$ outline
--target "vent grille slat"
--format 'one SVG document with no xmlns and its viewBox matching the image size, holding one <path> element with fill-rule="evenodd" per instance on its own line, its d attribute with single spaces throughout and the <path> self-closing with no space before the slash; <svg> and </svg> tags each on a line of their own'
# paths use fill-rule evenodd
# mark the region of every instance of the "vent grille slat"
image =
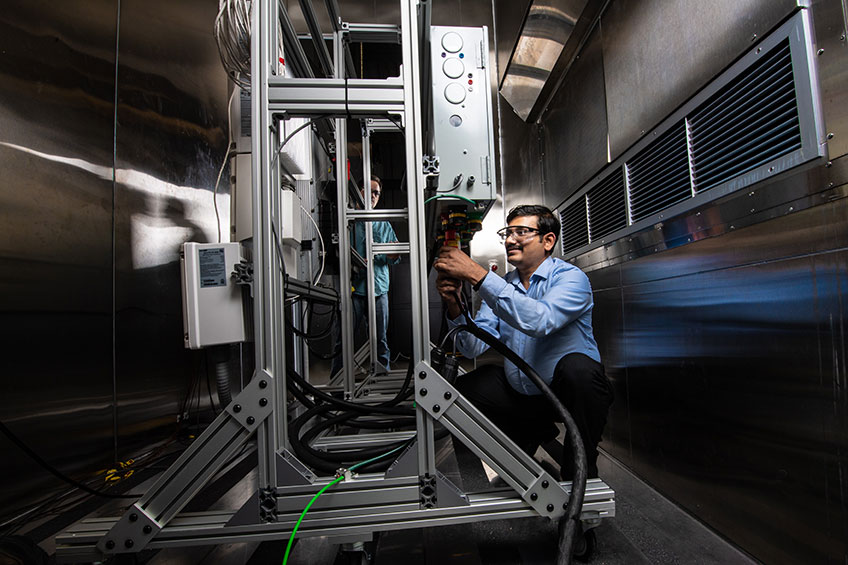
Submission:
<svg viewBox="0 0 848 565">
<path fill-rule="evenodd" d="M 693 175 L 696 191 L 702 192 L 765 164 L 801 146 L 801 133 L 790 47 L 788 37 L 711 97 L 704 105 L 705 110 L 698 109 L 691 117 Z"/>
<path fill-rule="evenodd" d="M 624 184 L 624 178 L 621 169 L 616 169 L 613 173 L 601 181 L 587 193 L 589 221 L 589 232 L 592 240 L 596 240 L 627 226 L 626 198 Z"/>
<path fill-rule="evenodd" d="M 692 118 L 691 126 L 694 135 L 699 135 L 713 131 L 720 131 L 739 124 L 756 122 L 755 114 L 768 110 L 771 105 L 789 99 L 794 100 L 794 89 L 791 79 L 791 73 L 783 77 L 775 77 L 779 80 L 757 87 L 763 89 L 758 92 L 750 92 L 750 97 L 728 106 L 711 118 L 710 123 L 705 123 L 696 117 Z"/>
<path fill-rule="evenodd" d="M 723 106 L 726 100 L 733 97 L 740 89 L 744 88 L 745 84 L 757 82 L 760 77 L 764 75 L 768 76 L 769 71 L 779 64 L 782 57 L 789 54 L 789 48 L 788 43 L 782 43 L 763 57 L 760 61 L 743 73 L 732 82 L 727 85 L 724 90 L 716 94 L 709 100 L 699 106 L 692 114 L 691 119 L 701 116 L 705 116 L 709 114 L 714 110 Z M 744 76 L 748 80 L 738 80 Z"/>
<path fill-rule="evenodd" d="M 696 174 L 705 163 L 713 163 L 718 165 L 735 155 L 742 153 L 748 153 L 754 149 L 762 147 L 762 142 L 771 139 L 780 139 L 791 137 L 797 126 L 797 120 L 793 109 L 789 109 L 751 132 L 744 132 L 740 133 L 721 144 L 717 145 L 709 152 L 699 153 L 699 165 L 694 167 Z M 742 135 L 749 138 L 748 145 L 757 144 L 746 151 L 738 147 L 737 143 Z"/>
<path fill-rule="evenodd" d="M 716 151 L 720 151 L 725 148 L 727 143 L 737 141 L 739 137 L 744 136 L 747 132 L 750 124 L 741 119 L 737 125 L 723 132 L 719 132 L 707 139 L 693 144 L 693 148 L 697 147 L 699 155 L 702 159 L 707 157 L 712 153 Z M 775 114 L 787 116 L 794 115 L 795 111 L 794 102 L 794 96 L 788 93 L 786 99 L 782 101 L 776 106 L 762 109 L 751 117 L 755 119 L 770 120 Z"/>
<path fill-rule="evenodd" d="M 561 236 L 563 253 L 567 253 L 572 250 L 579 248 L 589 243 L 587 215 L 586 214 L 586 202 L 585 197 L 576 200 L 564 209 L 560 216 L 561 224 Z"/>
<path fill-rule="evenodd" d="M 628 163 L 632 221 L 640 220 L 691 196 L 685 122 L 680 121 L 657 140 L 644 149 Z"/>
</svg>

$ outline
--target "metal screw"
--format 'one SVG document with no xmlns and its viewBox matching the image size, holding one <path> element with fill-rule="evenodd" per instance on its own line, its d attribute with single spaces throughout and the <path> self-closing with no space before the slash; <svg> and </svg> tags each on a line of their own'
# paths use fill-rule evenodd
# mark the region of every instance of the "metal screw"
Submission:
<svg viewBox="0 0 848 565">
<path fill-rule="evenodd" d="M 152 526 L 148 524 L 143 527 L 143 532 L 146 534 L 150 534 L 152 531 Z"/>
<path fill-rule="evenodd" d="M 444 394 L 444 396 L 445 400 L 449 400 L 452 396 L 452 394 L 450 391 L 446 391 Z"/>
<path fill-rule="evenodd" d="M 428 392 L 426 388 L 421 388 L 419 392 L 420 396 L 426 396 Z"/>
<path fill-rule="evenodd" d="M 548 488 L 549 484 L 550 483 L 546 480 L 542 480 L 544 481 L 541 484 L 542 488 Z"/>
<path fill-rule="evenodd" d="M 548 512 L 552 512 L 554 509 L 554 505 L 552 504 L 548 504 L 547 507 L 546 506 Z"/>
<path fill-rule="evenodd" d="M 124 546 L 129 549 L 133 547 L 134 545 L 134 543 L 132 539 L 127 539 L 126 541 L 125 539 Z"/>
<path fill-rule="evenodd" d="M 268 402 L 267 398 L 261 398 L 259 401 L 259 405 L 262 407 L 266 406 L 268 403 Z"/>
<path fill-rule="evenodd" d="M 259 381 L 259 387 L 262 389 L 266 388 L 268 385 L 267 381 L 263 380 Z"/>
<path fill-rule="evenodd" d="M 249 416 L 246 420 L 247 424 L 250 425 L 254 424 L 255 420 L 256 419 L 252 416 Z"/>
<path fill-rule="evenodd" d="M 426 378 L 427 374 L 425 371 L 421 371 L 419 374 L 419 378 L 424 379 Z"/>
<path fill-rule="evenodd" d="M 238 413 L 242 410 L 242 408 L 240 404 L 235 404 L 233 407 L 233 412 Z"/>
<path fill-rule="evenodd" d="M 563 503 L 562 507 L 564 511 L 565 510 L 567 509 L 567 503 Z"/>
<path fill-rule="evenodd" d="M 751 38 L 751 40 L 752 42 L 756 40 L 758 36 L 756 35 L 758 34 L 753 34 Z"/>
<path fill-rule="evenodd" d="M 136 522 L 138 519 L 138 515 L 135 513 L 133 513 L 129 515 L 129 521 L 132 522 Z"/>
<path fill-rule="evenodd" d="M 437 404 L 433 406 L 433 411 L 437 413 L 441 410 L 440 405 Z"/>
<path fill-rule="evenodd" d="M 826 166 L 826 168 L 828 168 L 832 167 L 832 161 L 827 161 Z"/>
<path fill-rule="evenodd" d="M 817 51 L 817 55 L 821 56 L 824 52 L 824 49 L 820 49 Z"/>
<path fill-rule="evenodd" d="M 114 548 L 115 546 L 115 542 L 112 540 L 108 540 L 105 545 L 106 548 L 110 550 Z"/>
<path fill-rule="evenodd" d="M 832 133 L 828 133 L 827 135 L 827 139 L 829 140 L 833 138 L 834 136 L 834 134 Z"/>
<path fill-rule="evenodd" d="M 531 493 L 530 497 L 532 501 L 536 501 L 538 498 L 538 497 L 537 493 Z"/>
</svg>

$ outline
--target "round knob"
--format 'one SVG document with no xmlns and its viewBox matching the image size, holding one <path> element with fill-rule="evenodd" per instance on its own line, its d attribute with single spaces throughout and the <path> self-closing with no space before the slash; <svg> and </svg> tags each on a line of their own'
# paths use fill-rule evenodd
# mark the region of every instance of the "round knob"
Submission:
<svg viewBox="0 0 848 565">
<path fill-rule="evenodd" d="M 459 51 L 463 46 L 463 42 L 462 38 L 458 33 L 454 32 L 449 32 L 443 36 L 442 41 L 442 46 L 447 52 L 451 53 L 455 53 Z"/>
<path fill-rule="evenodd" d="M 455 79 L 461 77 L 464 73 L 464 66 L 463 62 L 459 59 L 455 57 L 452 57 L 445 60 L 442 66 L 444 74 L 451 78 Z"/>
<path fill-rule="evenodd" d="M 445 89 L 444 94 L 446 99 L 450 102 L 454 104 L 458 104 L 462 103 L 465 99 L 466 95 L 466 91 L 464 87 L 457 83 L 450 83 Z"/>
</svg>

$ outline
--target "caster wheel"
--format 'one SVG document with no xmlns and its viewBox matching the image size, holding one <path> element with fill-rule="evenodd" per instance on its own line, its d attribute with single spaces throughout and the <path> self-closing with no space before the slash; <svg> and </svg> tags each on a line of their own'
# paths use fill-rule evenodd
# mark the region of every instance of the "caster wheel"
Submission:
<svg viewBox="0 0 848 565">
<path fill-rule="evenodd" d="M 574 543 L 573 558 L 578 561 L 584 563 L 589 561 L 596 550 L 597 542 L 596 535 L 594 529 L 590 529 L 582 534 Z"/>
</svg>

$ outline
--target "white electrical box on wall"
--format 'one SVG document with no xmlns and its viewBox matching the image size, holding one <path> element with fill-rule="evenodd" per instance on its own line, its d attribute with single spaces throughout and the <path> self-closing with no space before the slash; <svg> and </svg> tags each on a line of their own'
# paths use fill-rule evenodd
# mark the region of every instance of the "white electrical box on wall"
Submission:
<svg viewBox="0 0 848 565">
<path fill-rule="evenodd" d="M 241 286 L 236 285 L 231 275 L 242 258 L 239 243 L 183 243 L 180 255 L 183 304 L 184 342 L 186 348 L 197 349 L 208 346 L 246 341 L 247 335 Z"/>
<path fill-rule="evenodd" d="M 492 200 L 496 197 L 493 120 L 488 58 L 489 53 L 487 28 L 431 26 L 431 64 L 435 151 L 439 159 L 439 191 L 476 200 Z"/>
</svg>

